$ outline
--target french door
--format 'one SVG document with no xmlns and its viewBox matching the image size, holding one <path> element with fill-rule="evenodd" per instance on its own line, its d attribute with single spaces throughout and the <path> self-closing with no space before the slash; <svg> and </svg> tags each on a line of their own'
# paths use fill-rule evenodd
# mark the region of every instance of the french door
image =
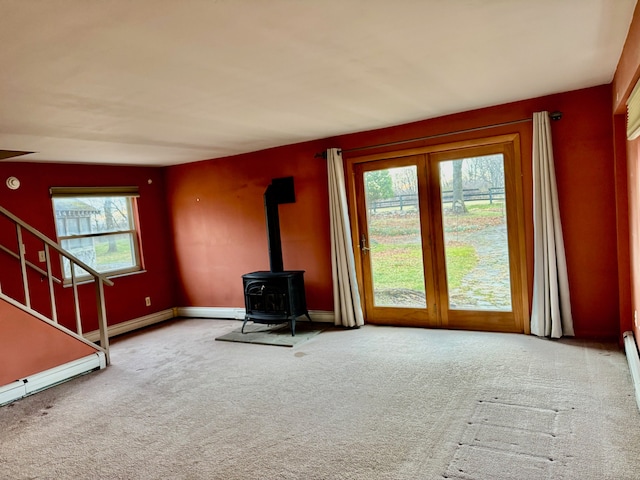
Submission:
<svg viewBox="0 0 640 480">
<path fill-rule="evenodd" d="M 470 142 L 378 155 L 351 161 L 355 217 L 353 234 L 366 319 L 371 323 L 518 332 L 526 331 L 528 311 L 518 136 L 510 135 Z"/>
</svg>

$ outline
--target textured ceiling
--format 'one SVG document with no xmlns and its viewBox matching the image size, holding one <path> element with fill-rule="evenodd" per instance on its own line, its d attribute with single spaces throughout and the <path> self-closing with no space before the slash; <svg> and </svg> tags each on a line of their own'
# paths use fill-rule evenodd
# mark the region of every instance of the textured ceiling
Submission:
<svg viewBox="0 0 640 480">
<path fill-rule="evenodd" d="M 37 152 L 19 157 L 15 161 L 50 161 L 144 165 L 169 165 L 225 156 L 276 146 L 403 123 L 533 97 L 611 82 L 637 0 L 181 0 L 54 0 L 44 1 L 0 0 L 0 149 Z"/>
</svg>

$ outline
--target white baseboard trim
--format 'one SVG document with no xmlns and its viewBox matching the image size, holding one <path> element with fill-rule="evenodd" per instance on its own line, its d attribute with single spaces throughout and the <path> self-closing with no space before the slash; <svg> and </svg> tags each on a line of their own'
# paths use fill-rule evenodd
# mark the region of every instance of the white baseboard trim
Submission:
<svg viewBox="0 0 640 480">
<path fill-rule="evenodd" d="M 20 381 L 15 381 L 10 384 L 0 387 L 0 406 L 14 401 L 27 395 L 24 382 Z"/>
<path fill-rule="evenodd" d="M 127 321 L 112 325 L 108 327 L 108 336 L 111 337 L 129 332 L 164 321 L 177 317 L 196 318 L 227 319 L 244 320 L 245 312 L 245 308 L 221 307 L 177 307 L 165 310 Z M 310 310 L 309 314 L 314 322 L 327 323 L 334 323 L 334 315 L 332 311 Z M 98 342 L 100 338 L 99 330 L 94 330 L 83 335 L 85 339 L 94 342 Z M 302 316 L 298 321 L 306 321 L 306 317 Z"/>
<path fill-rule="evenodd" d="M 178 317 L 197 318 L 226 319 L 244 320 L 245 316 L 245 308 L 219 307 L 176 307 L 176 311 Z M 334 315 L 332 311 L 309 310 L 309 314 L 313 322 L 328 323 L 334 323 Z M 299 321 L 306 321 L 306 317 L 299 317 Z"/>
<path fill-rule="evenodd" d="M 325 323 L 329 323 L 333 324 L 335 319 L 333 311 L 309 310 L 309 314 L 313 322 Z M 301 317 L 301 320 L 307 320 L 306 317 Z"/>
<path fill-rule="evenodd" d="M 197 318 L 227 319 L 244 320 L 245 312 L 245 308 L 219 307 L 177 307 L 176 309 L 178 317 Z"/>
<path fill-rule="evenodd" d="M 161 311 L 116 324 L 108 327 L 108 336 L 111 337 L 125 333 L 170 319 L 176 316 L 176 308 L 172 308 Z M 100 339 L 100 335 L 99 330 L 95 330 L 84 334 L 85 338 L 93 342 L 98 342 Z"/>
<path fill-rule="evenodd" d="M 636 402 L 640 410 L 640 359 L 636 342 L 632 331 L 628 331 L 623 334 L 625 351 L 631 374 L 635 391 Z"/>
<path fill-rule="evenodd" d="M 0 387 L 0 405 L 6 404 L 66 381 L 78 376 L 97 369 L 101 369 L 106 367 L 106 359 L 103 352 L 98 352 L 84 357 L 44 371 L 16 381 L 4 386 Z"/>
</svg>

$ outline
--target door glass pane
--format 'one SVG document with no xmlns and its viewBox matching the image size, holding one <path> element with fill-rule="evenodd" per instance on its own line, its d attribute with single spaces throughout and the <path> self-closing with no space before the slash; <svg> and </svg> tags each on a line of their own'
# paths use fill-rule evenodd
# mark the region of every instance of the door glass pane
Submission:
<svg viewBox="0 0 640 480">
<path fill-rule="evenodd" d="M 511 300 L 504 173 L 504 160 L 502 154 L 440 162 L 440 176 L 446 272 L 450 309 L 512 311 Z"/>
<path fill-rule="evenodd" d="M 371 264 L 375 306 L 415 308 L 426 308 L 426 302 L 418 195 L 417 167 L 409 166 L 365 172 L 364 179 L 368 229 L 369 253 Z"/>
</svg>

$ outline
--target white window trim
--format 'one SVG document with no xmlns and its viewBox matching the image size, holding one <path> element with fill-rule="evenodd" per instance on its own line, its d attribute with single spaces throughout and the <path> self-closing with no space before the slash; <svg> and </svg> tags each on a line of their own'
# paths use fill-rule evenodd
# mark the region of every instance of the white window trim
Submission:
<svg viewBox="0 0 640 480">
<path fill-rule="evenodd" d="M 51 187 L 50 192 L 52 200 L 63 198 L 94 197 L 128 197 L 129 221 L 132 229 L 93 233 L 94 234 L 59 235 L 54 208 L 54 225 L 59 245 L 65 240 L 111 236 L 123 234 L 130 235 L 132 240 L 135 265 L 131 267 L 112 270 L 103 270 L 93 267 L 108 278 L 117 277 L 140 273 L 144 271 L 142 263 L 139 228 L 133 199 L 139 197 L 138 187 Z M 61 257 L 61 272 L 64 285 L 70 285 L 72 281 L 71 277 L 66 277 L 63 257 Z M 76 283 L 82 283 L 91 277 L 89 275 L 75 275 Z"/>
</svg>

